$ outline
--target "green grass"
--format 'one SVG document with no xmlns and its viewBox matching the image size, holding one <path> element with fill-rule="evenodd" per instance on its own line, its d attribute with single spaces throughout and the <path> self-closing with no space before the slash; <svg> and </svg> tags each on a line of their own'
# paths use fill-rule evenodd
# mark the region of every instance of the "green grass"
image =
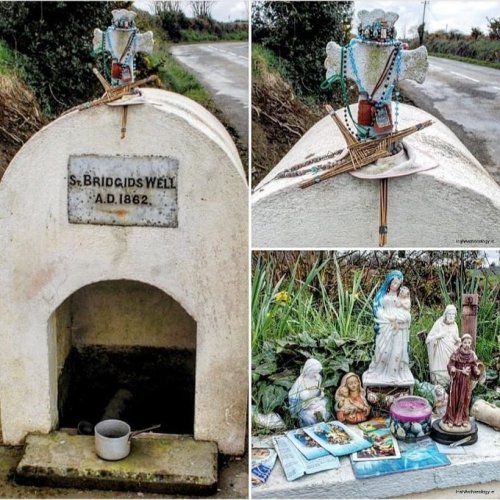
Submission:
<svg viewBox="0 0 500 500">
<path fill-rule="evenodd" d="M 440 53 L 430 52 L 431 56 L 450 59 L 477 65 L 482 66 L 498 69 L 500 69 L 500 62 L 494 62 L 481 60 L 472 58 Z"/>
<path fill-rule="evenodd" d="M 208 31 L 204 30 L 182 30 L 182 39 L 181 43 L 185 42 L 192 43 L 204 42 L 221 41 L 248 41 L 248 32 L 243 30 L 230 32 L 225 33 L 221 35 L 217 35 Z"/>
<path fill-rule="evenodd" d="M 11 76 L 17 76 L 23 79 L 24 73 L 24 59 L 20 54 L 15 52 L 11 49 L 8 46 L 3 40 L 0 40 L 0 75 Z"/>
<path fill-rule="evenodd" d="M 191 30 L 182 30 L 182 41 L 191 42 L 197 42 L 216 41 L 220 39 L 214 34 L 207 31 Z"/>
<path fill-rule="evenodd" d="M 263 73 L 274 72 L 279 73 L 282 77 L 286 78 L 287 75 L 285 62 L 278 57 L 271 51 L 258 44 L 254 43 L 252 45 L 252 78 L 260 78 Z"/>
<path fill-rule="evenodd" d="M 198 80 L 180 65 L 174 59 L 168 52 L 168 45 L 164 43 L 151 56 L 151 61 L 158 69 L 158 75 L 165 89 L 181 94 L 197 102 L 214 113 L 216 106 L 208 93 Z"/>
</svg>

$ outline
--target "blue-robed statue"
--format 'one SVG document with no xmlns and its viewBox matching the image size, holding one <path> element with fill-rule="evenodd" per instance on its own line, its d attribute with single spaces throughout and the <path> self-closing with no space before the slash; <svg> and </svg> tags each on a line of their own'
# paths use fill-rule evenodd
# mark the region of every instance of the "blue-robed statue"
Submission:
<svg viewBox="0 0 500 500">
<path fill-rule="evenodd" d="M 411 315 L 410 311 L 411 303 L 410 294 L 408 288 L 402 285 L 403 281 L 403 274 L 399 271 L 391 271 L 376 294 L 373 304 L 373 312 L 375 324 L 375 351 L 369 369 L 363 375 L 363 384 L 386 386 L 406 386 L 414 384 L 414 379 L 409 366 L 409 354 L 408 350 Z"/>
</svg>

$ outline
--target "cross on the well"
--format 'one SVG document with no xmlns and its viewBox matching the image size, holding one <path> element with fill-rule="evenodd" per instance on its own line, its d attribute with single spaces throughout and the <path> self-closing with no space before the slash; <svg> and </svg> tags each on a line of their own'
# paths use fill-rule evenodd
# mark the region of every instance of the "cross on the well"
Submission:
<svg viewBox="0 0 500 500">
<path fill-rule="evenodd" d="M 150 31 L 140 34 L 135 26 L 135 21 L 136 13 L 125 9 L 117 9 L 112 11 L 113 18 L 112 23 L 104 32 L 97 28 L 94 31 L 93 46 L 96 52 L 101 51 L 110 53 L 111 58 L 110 79 L 113 86 L 128 84 L 133 82 L 135 77 L 135 56 L 137 52 L 142 52 L 151 53 L 153 49 L 153 33 Z"/>
<path fill-rule="evenodd" d="M 428 66 L 426 47 L 422 46 L 414 50 L 404 50 L 400 41 L 396 39 L 394 24 L 398 18 L 398 14 L 377 9 L 372 11 L 361 10 L 358 14 L 360 35 L 351 41 L 345 49 L 334 42 L 329 42 L 326 49 L 327 57 L 325 64 L 327 79 L 339 73 L 342 66 L 343 76 L 355 81 L 359 91 L 358 106 L 360 110 L 358 114 L 358 122 L 369 131 L 371 136 L 393 131 L 393 127 L 377 132 L 372 125 L 367 125 L 367 113 L 362 113 L 361 108 L 366 109 L 387 103 L 391 109 L 392 93 L 397 82 L 406 79 L 422 83 L 425 79 Z M 381 32 L 387 36 L 381 39 Z M 375 111 L 371 118 L 375 121 Z M 392 37 L 388 38 L 388 30 Z"/>
<path fill-rule="evenodd" d="M 339 75 L 341 79 L 348 78 L 354 80 L 359 90 L 357 121 L 354 126 L 360 138 L 383 136 L 397 130 L 398 108 L 396 104 L 395 120 L 392 115 L 392 97 L 396 83 L 401 80 L 407 79 L 422 83 L 425 78 L 428 67 L 427 50 L 422 46 L 414 50 L 404 50 L 403 45 L 396 37 L 395 23 L 399 16 L 395 13 L 376 9 L 372 11 L 361 10 L 358 14 L 359 21 L 358 37 L 353 39 L 346 48 L 331 41 L 327 46 L 327 58 L 325 62 L 327 81 Z M 380 205 L 379 246 L 385 246 L 387 239 L 388 179 L 383 177 L 380 181 Z M 350 112 L 346 86 L 343 84 L 346 123 Z"/>
</svg>

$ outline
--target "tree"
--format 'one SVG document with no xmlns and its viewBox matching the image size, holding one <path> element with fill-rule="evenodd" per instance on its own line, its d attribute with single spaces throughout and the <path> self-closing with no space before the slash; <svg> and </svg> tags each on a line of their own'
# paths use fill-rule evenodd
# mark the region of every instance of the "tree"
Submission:
<svg viewBox="0 0 500 500">
<path fill-rule="evenodd" d="M 160 15 L 165 12 L 181 13 L 181 0 L 152 0 L 150 3 L 154 11 L 155 15 Z"/>
<path fill-rule="evenodd" d="M 285 2 L 265 1 L 254 5 L 252 16 L 252 35 L 253 41 L 258 42 L 286 61 L 288 75 L 298 93 L 303 95 L 320 93 L 320 85 L 324 78 L 324 62 L 326 55 L 325 49 L 328 42 L 332 40 L 344 45 L 349 39 L 353 12 L 353 2 L 349 1 L 333 2 L 309 2 L 305 1 Z"/>
<path fill-rule="evenodd" d="M 190 4 L 194 18 L 202 18 L 211 19 L 211 12 L 212 8 L 215 3 L 215 0 L 204 0 L 200 1 L 191 1 Z"/>
<path fill-rule="evenodd" d="M 489 38 L 493 40 L 500 40 L 500 18 L 491 18 L 491 19 L 487 17 L 489 34 Z"/>
<path fill-rule="evenodd" d="M 111 24 L 112 16 L 111 11 L 115 8 L 126 8 L 131 2 L 59 2 L 0 2 L 0 36 L 13 48 L 25 56 L 27 63 L 25 67 L 26 81 L 33 89 L 44 112 L 50 116 L 56 115 L 67 109 L 102 93 L 102 88 L 91 71 L 96 62 L 92 52 L 93 29 L 97 27 L 104 29 Z"/>
<path fill-rule="evenodd" d="M 478 38 L 483 36 L 483 34 L 480 28 L 476 27 L 472 27 L 471 32 L 471 38 L 474 38 L 472 39 L 477 40 Z"/>
</svg>

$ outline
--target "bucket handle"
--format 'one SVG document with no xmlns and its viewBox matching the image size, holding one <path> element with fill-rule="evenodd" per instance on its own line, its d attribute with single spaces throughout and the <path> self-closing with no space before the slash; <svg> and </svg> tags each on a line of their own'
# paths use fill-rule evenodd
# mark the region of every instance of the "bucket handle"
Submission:
<svg viewBox="0 0 500 500">
<path fill-rule="evenodd" d="M 128 439 L 130 441 L 131 438 L 139 434 L 153 430 L 161 427 L 161 424 L 158 424 L 147 428 L 131 432 Z"/>
</svg>

